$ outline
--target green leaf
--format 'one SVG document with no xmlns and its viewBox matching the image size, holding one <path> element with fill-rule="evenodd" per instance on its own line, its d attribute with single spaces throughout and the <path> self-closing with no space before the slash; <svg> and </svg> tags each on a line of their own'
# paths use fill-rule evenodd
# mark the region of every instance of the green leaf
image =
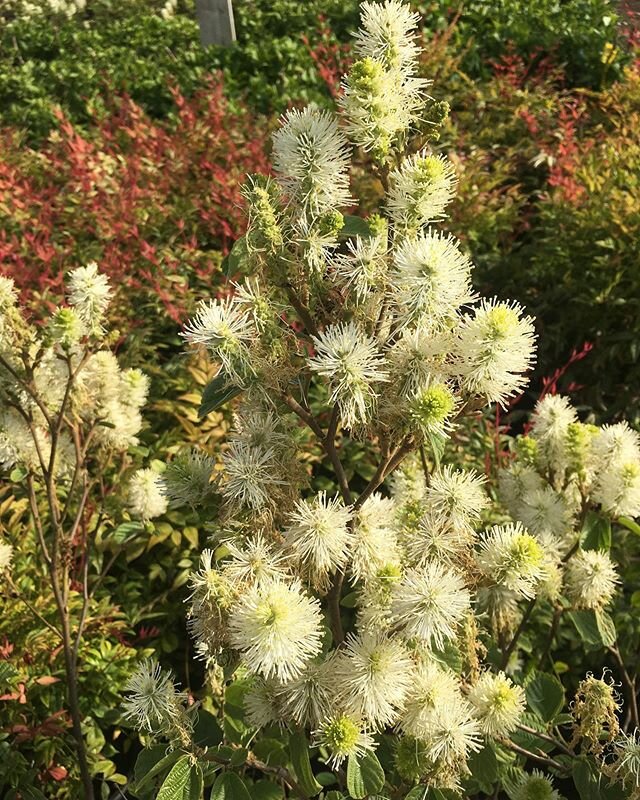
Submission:
<svg viewBox="0 0 640 800">
<path fill-rule="evenodd" d="M 619 517 L 617 520 L 618 523 L 623 526 L 636 535 L 640 536 L 640 525 L 632 519 L 628 517 Z"/>
<path fill-rule="evenodd" d="M 621 800 L 626 795 L 618 784 L 610 784 L 596 764 L 584 756 L 573 759 L 572 774 L 573 780 L 581 800 Z"/>
<path fill-rule="evenodd" d="M 353 237 L 357 236 L 364 237 L 371 237 L 371 231 L 367 222 L 360 217 L 351 215 L 344 215 L 344 224 L 339 235 L 342 237 Z"/>
<path fill-rule="evenodd" d="M 492 786 L 498 778 L 498 766 L 495 752 L 489 743 L 480 751 L 472 754 L 468 761 L 468 767 L 472 776 L 478 783 L 485 794 L 490 794 Z"/>
<path fill-rule="evenodd" d="M 129 521 L 121 524 L 116 527 L 107 538 L 108 543 L 113 543 L 121 545 L 136 538 L 138 534 L 142 533 L 145 529 L 143 524 L 138 521 Z"/>
<path fill-rule="evenodd" d="M 575 627 L 582 641 L 588 649 L 593 649 L 602 647 L 602 640 L 594 611 L 590 609 L 588 610 L 580 610 L 569 612 L 568 615 Z"/>
<path fill-rule="evenodd" d="M 223 738 L 223 732 L 215 716 L 205 709 L 199 709 L 197 719 L 193 731 L 193 737 L 194 743 L 200 747 L 214 747 L 221 743 Z"/>
<path fill-rule="evenodd" d="M 565 699 L 563 686 L 555 676 L 539 671 L 525 687 L 527 702 L 530 708 L 545 722 L 551 722 L 563 708 Z"/>
<path fill-rule="evenodd" d="M 278 785 L 268 780 L 259 780 L 249 787 L 251 798 L 251 800 L 284 800 L 283 790 Z"/>
<path fill-rule="evenodd" d="M 347 786 L 349 793 L 354 800 L 359 800 L 380 791 L 384 787 L 385 779 L 384 771 L 376 755 L 370 752 L 366 752 L 360 757 L 350 756 L 347 765 Z"/>
<path fill-rule="evenodd" d="M 321 791 L 322 787 L 315 779 L 311 766 L 309 754 L 309 745 L 307 740 L 303 733 L 291 733 L 289 740 L 289 747 L 293 768 L 298 781 L 306 793 L 311 796 L 317 795 Z"/>
<path fill-rule="evenodd" d="M 617 633 L 614 621 L 608 613 L 601 609 L 597 609 L 595 613 L 597 627 L 602 643 L 606 647 L 611 647 L 616 644 L 617 637 Z"/>
<path fill-rule="evenodd" d="M 604 611 L 599 609 L 597 610 L 590 609 L 586 610 L 569 612 L 569 616 L 577 630 L 583 642 L 592 649 L 597 648 L 604 648 L 613 646 L 617 639 L 617 633 L 613 619 Z"/>
<path fill-rule="evenodd" d="M 436 468 L 439 468 L 439 466 L 445 451 L 447 441 L 447 437 L 436 434 L 427 434 L 426 439 L 429 444 L 430 449 Z"/>
<path fill-rule="evenodd" d="M 249 254 L 247 246 L 246 237 L 242 236 L 235 241 L 226 259 L 227 275 L 232 275 L 243 271 L 249 259 Z"/>
<path fill-rule="evenodd" d="M 429 796 L 429 791 L 428 787 L 424 786 L 416 786 L 405 796 L 405 800 L 428 800 Z"/>
<path fill-rule="evenodd" d="M 224 772 L 216 781 L 212 789 L 210 800 L 251 800 L 251 797 L 243 781 L 234 772 Z"/>
<path fill-rule="evenodd" d="M 581 533 L 581 547 L 585 550 L 593 550 L 608 551 L 611 546 L 611 523 L 609 518 L 591 511 L 589 511 L 586 516 Z"/>
<path fill-rule="evenodd" d="M 324 800 L 344 800 L 345 796 L 340 792 L 336 790 L 332 790 L 326 794 Z"/>
<path fill-rule="evenodd" d="M 201 404 L 198 411 L 198 417 L 201 419 L 227 402 L 242 392 L 239 387 L 228 385 L 226 376 L 221 371 L 204 389 L 201 400 Z"/>
<path fill-rule="evenodd" d="M 143 775 L 139 778 L 137 777 L 138 769 L 138 763 L 136 763 L 136 792 L 151 780 L 159 775 L 166 769 L 174 765 L 179 758 L 184 755 L 178 749 L 170 753 L 159 760 Z M 141 768 L 145 766 L 143 761 Z"/>
<path fill-rule="evenodd" d="M 191 756 L 183 755 L 174 765 L 159 790 L 156 800 L 199 800 L 202 793 L 202 771 L 197 764 L 191 764 Z"/>
</svg>

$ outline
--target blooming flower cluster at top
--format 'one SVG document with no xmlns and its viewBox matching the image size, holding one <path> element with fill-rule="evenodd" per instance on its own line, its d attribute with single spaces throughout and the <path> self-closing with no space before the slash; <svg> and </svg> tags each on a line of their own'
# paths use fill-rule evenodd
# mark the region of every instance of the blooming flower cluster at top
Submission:
<svg viewBox="0 0 640 800">
<path fill-rule="evenodd" d="M 397 771 L 410 783 L 418 779 L 435 787 L 456 788 L 467 773 L 469 760 L 490 738 L 505 740 L 517 727 L 525 710 L 525 692 L 508 675 L 479 664 L 480 636 L 513 629 L 525 603 L 561 590 L 560 562 L 569 549 L 575 506 L 553 505 L 563 479 L 555 460 L 561 432 L 545 404 L 538 410 L 534 433 L 548 485 L 532 470 L 526 493 L 512 491 L 528 510 L 479 534 L 488 499 L 482 476 L 438 464 L 443 443 L 465 411 L 507 401 L 522 390 L 535 355 L 534 324 L 517 303 L 477 298 L 471 283 L 472 264 L 462 245 L 439 227 L 457 184 L 452 164 L 427 146 L 442 116 L 418 74 L 417 16 L 397 0 L 362 5 L 362 28 L 356 36 L 356 61 L 344 81 L 339 117 L 311 107 L 286 113 L 273 140 L 274 178 L 252 177 L 245 186 L 248 232 L 232 253 L 249 276 L 224 296 L 205 300 L 182 334 L 188 344 L 206 347 L 220 369 L 212 388 L 220 403 L 240 393 L 234 428 L 218 464 L 192 454 L 169 465 L 162 479 L 169 502 L 196 505 L 201 494 L 218 493 L 221 507 L 217 535 L 191 579 L 190 622 L 199 653 L 212 671 L 237 669 L 249 679 L 245 718 L 255 729 L 274 723 L 305 727 L 332 767 L 374 748 L 380 731 L 395 731 Z M 629 430 L 591 432 L 578 426 L 562 450 L 567 466 L 585 462 L 574 485 L 609 513 L 632 513 L 637 493 L 627 462 L 637 446 Z M 132 682 L 127 713 L 149 731 L 176 732 L 176 694 L 167 677 L 146 664 Z M 578 607 L 608 600 L 615 584 L 615 569 L 585 552 L 574 559 L 566 583 Z M 380 212 L 359 220 L 343 214 L 351 206 L 350 165 L 353 146 L 364 151 L 386 194 Z M 367 486 L 341 461 L 348 444 L 370 443 L 380 463 Z M 333 489 L 313 492 L 303 429 L 310 431 L 336 481 Z M 422 447 L 428 479 L 414 453 Z M 616 463 L 605 477 L 599 465 Z M 593 456 L 582 458 L 587 438 Z"/>
</svg>

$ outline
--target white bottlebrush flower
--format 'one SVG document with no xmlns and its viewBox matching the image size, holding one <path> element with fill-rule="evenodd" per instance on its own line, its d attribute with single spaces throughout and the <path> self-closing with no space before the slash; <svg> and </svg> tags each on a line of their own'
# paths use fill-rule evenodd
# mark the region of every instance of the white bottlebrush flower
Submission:
<svg viewBox="0 0 640 800">
<path fill-rule="evenodd" d="M 364 57 L 353 64 L 348 74 L 343 77 L 339 104 L 346 122 L 346 130 L 351 140 L 366 151 L 371 151 L 377 161 L 385 161 L 398 139 L 417 123 L 424 106 L 424 90 L 429 82 L 407 74 L 397 69 L 387 69 L 382 62 L 370 57 Z"/>
<path fill-rule="evenodd" d="M 339 705 L 351 715 L 364 721 L 375 729 L 381 729 L 396 723 L 401 708 L 412 681 L 413 663 L 403 642 L 397 638 L 379 633 L 365 632 L 357 636 L 349 635 L 345 646 L 339 653 L 334 665 L 334 674 Z"/>
<path fill-rule="evenodd" d="M 450 702 L 460 698 L 460 689 L 459 682 L 455 674 L 448 669 L 444 669 L 434 662 L 429 662 L 419 666 L 412 677 L 411 686 L 406 698 L 399 726 L 402 733 L 424 741 L 428 740 L 431 727 L 438 710 Z"/>
<path fill-rule="evenodd" d="M 281 681 L 291 681 L 301 674 L 307 662 L 320 651 L 322 632 L 322 617 L 318 600 L 307 597 L 298 581 L 287 583 L 280 579 L 274 579 L 256 584 L 243 594 L 231 611 L 229 619 L 229 632 L 232 645 L 240 651 L 249 670 L 266 678 L 275 678 Z"/>
<path fill-rule="evenodd" d="M 457 180 L 453 166 L 446 157 L 434 155 L 424 151 L 405 158 L 399 167 L 389 174 L 389 191 L 387 202 L 389 213 L 397 229 L 415 231 L 427 223 L 440 219 L 446 207 L 454 197 Z"/>
<path fill-rule="evenodd" d="M 546 775 L 541 771 L 537 769 L 533 769 L 530 773 L 523 774 L 508 795 L 514 800 L 564 800 L 559 793 L 554 787 L 552 778 Z"/>
<path fill-rule="evenodd" d="M 611 600 L 616 590 L 619 579 L 615 566 L 607 552 L 595 550 L 580 550 L 568 561 L 565 573 L 565 588 L 567 596 L 577 608 L 597 609 L 606 606 Z"/>
<path fill-rule="evenodd" d="M 356 32 L 354 40 L 354 50 L 359 58 L 371 58 L 383 63 L 388 69 L 398 69 L 405 72 L 413 72 L 416 68 L 419 49 L 416 39 L 416 32 L 420 19 L 419 14 L 411 11 L 408 4 L 399 0 L 385 0 L 385 2 L 364 2 L 361 6 L 361 28 Z"/>
<path fill-rule="evenodd" d="M 488 736 L 505 736 L 514 730 L 526 709 L 525 692 L 521 687 L 513 683 L 510 678 L 502 672 L 495 674 L 487 671 L 483 673 L 474 686 L 470 690 L 468 697 L 474 709 L 484 734 Z"/>
<path fill-rule="evenodd" d="M 494 300 L 482 300 L 472 316 L 465 316 L 457 331 L 456 356 L 459 377 L 464 388 L 469 394 L 483 397 L 489 402 L 497 402 L 503 405 L 526 385 L 525 373 L 533 366 L 536 338 L 532 317 L 524 316 L 522 309 L 517 303 L 507 304 Z"/>
<path fill-rule="evenodd" d="M 375 743 L 370 734 L 364 729 L 362 721 L 347 714 L 338 714 L 325 719 L 313 735 L 313 746 L 325 747 L 330 751 L 329 765 L 336 770 L 348 757 L 360 757 L 367 751 L 375 750 Z"/>
<path fill-rule="evenodd" d="M 6 542 L 0 542 L 0 572 L 10 569 L 12 564 L 14 550 L 11 544 Z"/>
<path fill-rule="evenodd" d="M 162 478 L 156 471 L 150 468 L 136 470 L 130 479 L 128 489 L 128 506 L 132 516 L 146 521 L 162 515 L 167 511 L 168 502 L 163 490 Z"/>
<path fill-rule="evenodd" d="M 215 464 L 215 460 L 206 454 L 194 449 L 181 454 L 168 464 L 162 476 L 162 490 L 168 499 L 171 506 L 178 507 L 184 505 L 196 506 L 204 501 L 210 495 L 214 487 L 211 478 Z"/>
<path fill-rule="evenodd" d="M 97 263 L 91 262 L 84 267 L 80 267 L 71 271 L 68 278 L 68 301 L 74 308 L 88 332 L 96 334 L 101 333 L 103 317 L 112 297 L 112 291 L 107 276 L 99 273 Z"/>
<path fill-rule="evenodd" d="M 572 514 L 565 495 L 555 491 L 552 487 L 547 485 L 543 488 L 537 489 L 531 492 L 527 492 L 521 496 L 517 515 L 527 529 L 534 535 L 551 534 L 560 537 L 564 536 L 572 527 Z"/>
<path fill-rule="evenodd" d="M 18 293 L 15 287 L 15 283 L 12 278 L 0 275 L 0 314 L 3 314 L 8 309 L 14 307 L 17 303 Z"/>
<path fill-rule="evenodd" d="M 393 500 L 376 493 L 367 499 L 358 512 L 354 520 L 349 569 L 353 583 L 372 577 L 384 565 L 397 559 L 397 538 L 395 526 L 396 510 Z"/>
<path fill-rule="evenodd" d="M 234 417 L 234 429 L 229 433 L 228 441 L 242 443 L 251 447 L 267 449 L 280 449 L 287 444 L 289 437 L 282 429 L 281 421 L 273 411 L 249 407 L 242 408 Z"/>
<path fill-rule="evenodd" d="M 324 660 L 319 662 L 310 661 L 305 667 L 302 673 L 295 679 L 280 686 L 279 691 L 279 700 L 284 718 L 293 720 L 297 725 L 315 730 L 327 716 L 334 704 L 335 692 L 335 679 L 333 673 L 336 650 Z"/>
<path fill-rule="evenodd" d="M 141 663 L 126 685 L 124 690 L 128 695 L 123 703 L 125 716 L 141 730 L 153 733 L 161 733 L 174 726 L 178 719 L 185 723 L 183 704 L 186 699 L 186 695 L 177 691 L 170 671 L 163 671 L 158 663 L 151 658 Z"/>
<path fill-rule="evenodd" d="M 273 547 L 264 538 L 260 533 L 243 541 L 237 541 L 227 540 L 223 542 L 231 557 L 223 562 L 221 570 L 223 576 L 235 590 L 240 591 L 258 583 L 280 577 L 285 577 L 286 561 L 284 555 L 275 551 Z"/>
<path fill-rule="evenodd" d="M 474 717 L 471 707 L 465 699 L 459 696 L 451 695 L 446 701 L 441 703 L 435 710 L 430 720 L 428 733 L 426 741 L 429 757 L 432 762 L 450 766 L 459 769 L 465 763 L 472 752 L 477 752 L 482 749 L 481 735 L 478 723 Z"/>
<path fill-rule="evenodd" d="M 53 341 L 59 343 L 65 348 L 69 348 L 79 342 L 79 341 L 86 332 L 86 326 L 77 311 L 74 308 L 62 307 L 55 310 L 50 319 L 48 325 L 48 331 Z"/>
<path fill-rule="evenodd" d="M 595 502 L 600 503 L 604 511 L 615 517 L 624 516 L 635 517 L 640 515 L 640 461 L 621 462 L 616 459 L 608 470 L 599 474 L 597 481 L 592 493 L 592 498 Z"/>
<path fill-rule="evenodd" d="M 312 498 L 298 501 L 291 516 L 285 534 L 285 543 L 294 556 L 303 575 L 318 590 L 327 588 L 330 576 L 343 567 L 348 557 L 352 535 L 348 524 L 353 512 L 342 503 L 339 497 L 327 498 L 326 492 L 322 492 Z"/>
<path fill-rule="evenodd" d="M 273 135 L 273 163 L 279 183 L 291 200 L 314 216 L 352 204 L 349 189 L 349 176 L 350 154 L 348 143 L 338 126 L 336 118 L 330 113 L 307 106 L 304 110 L 290 109 L 281 120 L 281 128 Z"/>
<path fill-rule="evenodd" d="M 233 299 L 215 300 L 201 302 L 194 318 L 187 323 L 181 335 L 191 345 L 204 344 L 220 364 L 228 380 L 242 386 L 251 372 L 251 357 L 249 348 L 256 338 L 256 331 L 252 318 L 245 308 Z"/>
<path fill-rule="evenodd" d="M 450 385 L 438 379 L 433 379 L 420 389 L 408 400 L 407 405 L 408 419 L 418 432 L 425 436 L 445 437 L 452 429 L 454 416 L 459 404 L 459 400 Z"/>
<path fill-rule="evenodd" d="M 526 531 L 520 523 L 494 526 L 485 533 L 480 543 L 480 549 L 476 557 L 478 566 L 485 577 L 491 584 L 504 588 L 522 597 L 531 598 L 535 596 L 537 584 L 544 578 L 544 553 L 537 539 Z"/>
<path fill-rule="evenodd" d="M 402 544 L 408 563 L 414 566 L 421 566 L 430 561 L 435 561 L 448 566 L 455 565 L 462 555 L 468 552 L 473 540 L 473 531 L 470 527 L 454 526 L 432 510 L 428 508 L 417 523 L 407 528 L 402 538 Z"/>
<path fill-rule="evenodd" d="M 390 562 L 377 569 L 374 574 L 368 576 L 358 595 L 358 612 L 357 621 L 358 629 L 362 631 L 371 631 L 378 632 L 389 629 L 391 618 L 391 611 L 394 586 L 401 580 L 402 574 L 401 567 L 396 563 Z"/>
<path fill-rule="evenodd" d="M 279 703 L 278 686 L 275 682 L 254 677 L 252 682 L 244 697 L 244 707 L 246 718 L 252 728 L 259 729 L 281 720 L 281 711 Z"/>
<path fill-rule="evenodd" d="M 354 292 L 357 303 L 362 303 L 373 290 L 380 289 L 384 284 L 388 269 L 385 249 L 385 244 L 380 236 L 358 237 L 347 242 L 347 253 L 335 255 L 331 264 L 334 277 L 337 283 Z"/>
<path fill-rule="evenodd" d="M 632 790 L 632 792 L 640 788 L 640 731 L 637 729 L 629 734 L 622 732 L 619 737 L 614 743 L 615 760 L 613 766 L 616 774 L 624 787 Z"/>
<path fill-rule="evenodd" d="M 424 500 L 425 504 L 438 519 L 456 529 L 465 530 L 477 523 L 480 519 L 481 513 L 488 505 L 488 497 L 484 488 L 486 481 L 484 477 L 471 470 L 459 470 L 447 465 L 432 475 L 429 486 L 425 491 Z"/>
<path fill-rule="evenodd" d="M 330 325 L 317 337 L 313 337 L 316 353 L 309 361 L 310 368 L 315 372 L 329 379 L 332 391 L 331 402 L 339 404 L 343 423 L 348 428 L 367 422 L 377 399 L 377 383 L 388 381 L 384 359 L 377 347 L 376 342 L 357 326 L 354 322 Z"/>
<path fill-rule="evenodd" d="M 413 397 L 433 381 L 444 381 L 449 375 L 448 356 L 451 350 L 451 337 L 447 332 L 433 333 L 426 325 L 411 329 L 404 329 L 400 337 L 389 350 L 387 355 L 392 381 L 398 395 L 407 398 Z"/>
<path fill-rule="evenodd" d="M 523 498 L 544 489 L 546 485 L 543 479 L 537 471 L 531 467 L 524 466 L 516 461 L 507 469 L 500 470 L 498 475 L 499 497 L 515 518 L 519 517 Z"/>
<path fill-rule="evenodd" d="M 566 467 L 567 459 L 567 435 L 570 425 L 578 421 L 576 410 L 571 405 L 569 400 L 563 396 L 548 394 L 536 404 L 532 420 L 531 436 L 538 442 L 538 454 L 544 468 L 555 474 L 562 473 Z"/>
<path fill-rule="evenodd" d="M 626 421 L 610 425 L 604 425 L 593 439 L 592 448 L 594 463 L 594 470 L 596 474 L 601 474 L 615 463 L 640 462 L 640 434 L 631 428 Z"/>
<path fill-rule="evenodd" d="M 422 567 L 408 570 L 402 581 L 395 586 L 392 607 L 393 622 L 407 638 L 417 638 L 430 645 L 442 650 L 446 641 L 455 638 L 458 627 L 470 608 L 470 596 L 462 578 L 459 574 L 433 561 Z"/>
<path fill-rule="evenodd" d="M 457 241 L 450 235 L 431 229 L 413 238 L 406 239 L 396 251 L 394 259 L 394 271 L 392 278 L 394 293 L 393 299 L 397 315 L 402 325 L 422 325 L 433 332 L 452 319 L 460 308 L 474 299 L 471 283 L 471 261 L 460 251 Z"/>
<path fill-rule="evenodd" d="M 272 491 L 279 485 L 283 484 L 284 480 L 278 477 L 279 474 L 274 450 L 270 448 L 255 447 L 237 441 L 231 443 L 228 450 L 222 457 L 224 468 L 224 480 L 220 488 L 223 496 L 233 503 L 256 510 L 272 503 Z"/>
<path fill-rule="evenodd" d="M 135 408 L 142 408 L 146 402 L 149 391 L 150 382 L 148 376 L 138 369 L 126 369 L 121 372 L 121 381 L 125 396 L 124 399 L 127 404 Z"/>
</svg>

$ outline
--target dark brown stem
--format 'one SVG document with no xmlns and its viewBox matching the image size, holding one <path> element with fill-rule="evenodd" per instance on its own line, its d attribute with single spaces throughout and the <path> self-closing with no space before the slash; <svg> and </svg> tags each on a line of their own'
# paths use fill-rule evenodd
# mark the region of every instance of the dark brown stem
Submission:
<svg viewBox="0 0 640 800">
<path fill-rule="evenodd" d="M 622 658 L 621 654 L 616 644 L 615 646 L 609 648 L 609 652 L 613 655 L 620 672 L 630 715 L 630 721 L 632 730 L 638 729 L 639 725 L 638 705 L 637 700 L 635 684 L 635 680 L 631 678 Z"/>
<path fill-rule="evenodd" d="M 551 767 L 562 773 L 567 771 L 566 767 L 562 764 L 549 756 L 540 751 L 537 753 L 530 751 L 516 744 L 508 739 L 500 739 L 500 743 L 502 744 L 512 751 L 546 766 Z"/>
<path fill-rule="evenodd" d="M 320 334 L 309 310 L 298 297 L 294 290 L 290 285 L 286 289 L 289 301 L 295 310 L 300 320 L 309 334 L 316 337 Z"/>
<path fill-rule="evenodd" d="M 520 636 L 524 630 L 536 604 L 536 599 L 535 597 L 530 600 L 517 629 L 509 644 L 506 648 L 503 654 L 501 666 L 501 669 L 506 669 L 510 658 L 516 646 Z"/>
</svg>

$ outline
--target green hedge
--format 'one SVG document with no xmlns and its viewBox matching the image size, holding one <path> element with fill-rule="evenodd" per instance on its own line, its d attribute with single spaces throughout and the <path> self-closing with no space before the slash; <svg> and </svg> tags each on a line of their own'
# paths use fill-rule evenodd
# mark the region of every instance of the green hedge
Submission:
<svg viewBox="0 0 640 800">
<path fill-rule="evenodd" d="M 204 74 L 222 68 L 231 97 L 244 97 L 259 112 L 279 112 L 292 102 L 323 102 L 327 94 L 302 36 L 317 40 L 321 16 L 328 24 L 333 42 L 346 42 L 358 19 L 358 0 L 320 0 L 311 4 L 292 0 L 239 0 L 234 4 L 238 42 L 230 48 L 201 47 L 191 0 L 182 3 L 176 16 L 166 19 L 159 15 L 160 2 L 144 3 L 134 0 L 89 0 L 87 11 L 70 18 L 0 19 L 0 122 L 25 128 L 33 141 L 45 136 L 53 125 L 53 106 L 58 103 L 75 123 L 88 123 L 91 107 L 100 107 L 107 86 L 126 91 L 153 116 L 164 117 L 171 107 L 169 85 L 174 81 L 187 95 L 200 85 Z M 461 67 L 473 78 L 482 78 L 491 72 L 490 62 L 513 50 L 524 57 L 550 53 L 556 61 L 565 62 L 569 84 L 593 87 L 619 74 L 627 56 L 620 45 L 613 0 L 541 0 L 532 6 L 527 0 L 469 0 L 453 31 L 453 45 L 463 55 Z M 446 28 L 458 7 L 447 0 L 433 0 L 417 5 L 431 34 Z"/>
</svg>

